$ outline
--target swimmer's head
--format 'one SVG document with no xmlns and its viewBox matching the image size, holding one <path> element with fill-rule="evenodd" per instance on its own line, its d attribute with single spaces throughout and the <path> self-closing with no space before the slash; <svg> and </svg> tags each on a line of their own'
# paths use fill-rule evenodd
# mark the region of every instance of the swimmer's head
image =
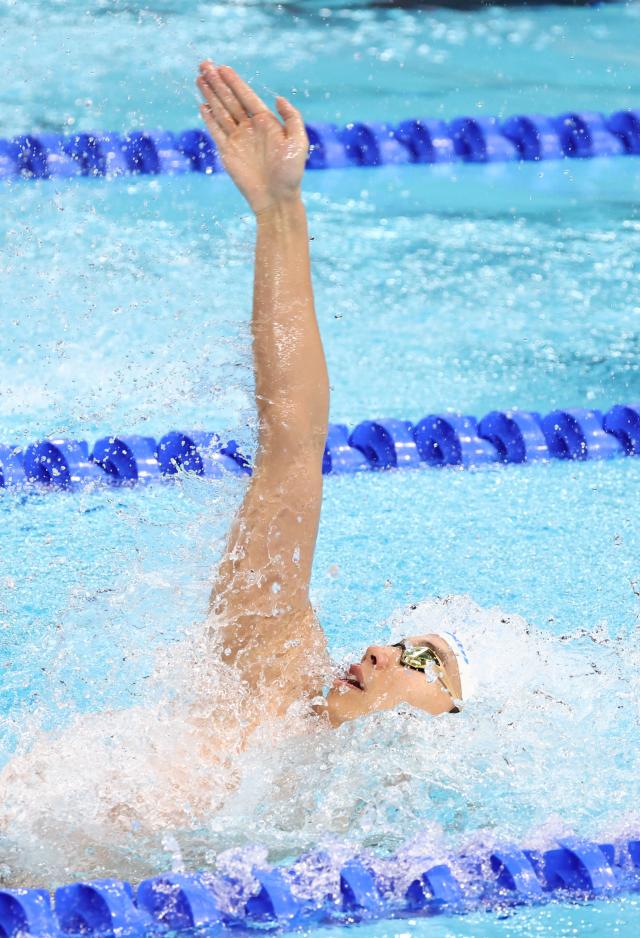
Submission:
<svg viewBox="0 0 640 938">
<path fill-rule="evenodd" d="M 478 690 L 478 659 L 488 657 L 483 652 L 486 613 L 466 598 L 452 597 L 443 600 L 430 600 L 397 610 L 387 624 L 391 636 L 388 644 L 368 647 L 359 664 L 350 667 L 344 677 L 335 682 L 327 697 L 327 708 L 330 721 L 334 725 L 371 713 L 407 704 L 433 715 L 459 711 Z M 491 653 L 491 645 L 484 651 Z"/>
<path fill-rule="evenodd" d="M 368 646 L 359 664 L 352 664 L 344 677 L 336 680 L 327 697 L 327 711 L 331 724 L 335 726 L 368 714 L 406 704 L 435 716 L 460 710 L 463 698 L 460 670 L 453 645 L 440 634 L 428 633 L 408 636 L 391 645 Z"/>
</svg>

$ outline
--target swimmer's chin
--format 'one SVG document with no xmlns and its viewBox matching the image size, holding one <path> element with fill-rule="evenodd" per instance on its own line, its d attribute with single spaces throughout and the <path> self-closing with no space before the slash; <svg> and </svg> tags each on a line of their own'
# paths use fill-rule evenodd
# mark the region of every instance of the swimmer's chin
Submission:
<svg viewBox="0 0 640 938">
<path fill-rule="evenodd" d="M 312 706 L 313 712 L 332 728 L 338 728 L 344 724 L 360 718 L 392 707 L 391 703 L 387 704 L 383 701 L 369 699 L 366 691 L 343 679 L 337 679 L 329 689 L 325 696 L 313 699 Z"/>
<path fill-rule="evenodd" d="M 395 702 L 380 694 L 371 694 L 356 682 L 345 677 L 335 679 L 330 687 L 324 693 L 313 696 L 310 700 L 311 711 L 330 728 L 338 728 L 344 724 L 383 710 L 391 709 L 395 706 Z"/>
</svg>

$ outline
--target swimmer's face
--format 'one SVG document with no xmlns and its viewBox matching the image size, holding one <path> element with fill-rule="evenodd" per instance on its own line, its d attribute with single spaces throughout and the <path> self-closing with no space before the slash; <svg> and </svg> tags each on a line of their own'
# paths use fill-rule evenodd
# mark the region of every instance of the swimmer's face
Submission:
<svg viewBox="0 0 640 938">
<path fill-rule="evenodd" d="M 430 645 L 443 663 L 446 680 L 434 679 L 434 674 L 430 673 L 431 681 L 424 672 L 411 669 L 400 664 L 401 648 L 393 646 L 369 646 L 359 664 L 352 665 L 343 679 L 336 680 L 326 699 L 328 716 L 332 726 L 338 726 L 344 722 L 375 712 L 393 708 L 401 704 L 408 704 L 433 715 L 449 712 L 455 705 L 455 700 L 461 697 L 460 678 L 454 653 L 441 636 L 425 635 L 406 638 L 407 646 Z M 453 693 L 453 697 L 445 688 L 445 683 Z"/>
</svg>

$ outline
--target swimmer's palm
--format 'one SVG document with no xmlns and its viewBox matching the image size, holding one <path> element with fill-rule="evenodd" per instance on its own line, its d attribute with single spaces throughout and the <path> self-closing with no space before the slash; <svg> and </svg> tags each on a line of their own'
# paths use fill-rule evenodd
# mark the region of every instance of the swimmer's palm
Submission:
<svg viewBox="0 0 640 938">
<path fill-rule="evenodd" d="M 284 126 L 272 112 L 265 110 L 242 120 L 220 146 L 220 154 L 225 168 L 256 214 L 272 206 L 298 198 L 308 151 L 308 140 L 301 115 L 286 99 L 279 98 L 277 102 L 278 110 L 284 121 Z"/>
</svg>

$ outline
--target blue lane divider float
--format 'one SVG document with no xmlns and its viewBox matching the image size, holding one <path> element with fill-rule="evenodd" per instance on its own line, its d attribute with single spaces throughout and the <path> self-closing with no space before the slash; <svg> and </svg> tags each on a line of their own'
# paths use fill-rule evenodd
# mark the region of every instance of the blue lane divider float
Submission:
<svg viewBox="0 0 640 938">
<path fill-rule="evenodd" d="M 541 419 L 539 413 L 512 411 L 492 411 L 479 421 L 477 427 L 478 435 L 492 444 L 497 450 L 502 461 L 516 463 L 531 462 L 549 458 L 550 454 L 546 438 L 541 425 Z"/>
<path fill-rule="evenodd" d="M 604 430 L 604 418 L 601 412 L 596 410 L 577 409 L 565 411 L 554 411 L 544 417 L 541 423 L 551 454 L 556 458 L 573 459 L 603 459 L 626 452 L 622 443 L 615 435 Z"/>
<path fill-rule="evenodd" d="M 533 463 L 545 460 L 599 460 L 622 456 L 640 456 L 640 403 L 627 405 L 615 405 L 607 413 L 581 408 L 554 411 L 542 417 L 538 412 L 511 410 L 490 412 L 478 421 L 474 416 L 446 413 L 430 414 L 416 423 L 392 418 L 362 421 L 351 432 L 345 424 L 330 424 L 323 459 L 323 473 L 331 475 L 398 468 L 441 467 L 478 468 L 488 464 Z M 91 450 L 85 441 L 54 439 L 38 441 L 22 450 L 14 446 L 0 445 L 0 488 L 20 487 L 32 483 L 42 488 L 73 488 L 91 483 L 151 483 L 185 472 L 211 478 L 251 473 L 251 461 L 240 452 L 234 439 L 224 443 L 217 434 L 203 431 L 172 431 L 156 441 L 153 437 L 137 435 L 102 437 Z"/>
<path fill-rule="evenodd" d="M 510 846 L 495 850 L 490 858 L 491 871 L 496 875 L 496 886 L 501 890 L 517 894 L 528 900 L 535 900 L 541 898 L 543 893 L 543 887 L 528 856 L 519 848 Z"/>
<path fill-rule="evenodd" d="M 165 475 L 176 474 L 180 469 L 211 477 L 220 477 L 225 471 L 242 472 L 249 470 L 249 462 L 239 453 L 235 440 L 223 445 L 216 433 L 198 432 L 188 435 L 174 431 L 161 438 L 157 445 L 156 454 L 160 470 Z"/>
<path fill-rule="evenodd" d="M 614 406 L 605 416 L 603 422 L 603 429 L 608 433 L 617 437 L 628 455 L 640 455 L 640 407 Z"/>
<path fill-rule="evenodd" d="M 361 422 L 349 436 L 349 445 L 363 453 L 371 468 L 417 468 L 421 461 L 414 435 L 414 429 L 410 422 L 392 419 Z"/>
<path fill-rule="evenodd" d="M 466 162 L 492 162 L 513 161 L 525 158 L 520 150 L 512 139 L 504 134 L 501 124 L 496 118 L 488 117 L 471 118 L 467 117 L 460 117 L 449 122 L 449 132 L 453 140 L 455 152 L 459 158 Z"/>
<path fill-rule="evenodd" d="M 562 140 L 554 119 L 543 115 L 517 115 L 507 118 L 501 125 L 501 132 L 515 147 L 521 160 L 530 161 L 561 159 L 565 156 Z"/>
<path fill-rule="evenodd" d="M 144 937 L 146 933 L 154 924 L 153 918 L 146 910 L 135 903 L 133 890 L 130 884 L 126 882 L 105 879 L 84 883 L 76 883 L 60 887 L 55 892 L 55 915 L 61 932 L 66 935 L 76 935 L 89 934 L 109 936 L 124 935 Z"/>
<path fill-rule="evenodd" d="M 161 472 L 156 455 L 156 444 L 154 438 L 137 435 L 130 436 L 101 438 L 95 443 L 92 454 L 92 459 L 112 480 L 122 482 L 146 482 L 156 480 Z"/>
<path fill-rule="evenodd" d="M 640 155 L 640 110 L 628 109 L 608 115 L 593 111 L 568 112 L 555 116 L 517 115 L 503 119 L 495 117 L 461 116 L 448 121 L 428 118 L 409 119 L 398 122 L 353 122 L 341 127 L 331 123 L 312 123 L 307 125 L 310 147 L 307 169 L 324 169 L 416 163 L 429 164 L 457 161 L 477 163 L 632 155 Z M 212 138 L 203 130 L 191 129 L 178 133 L 160 129 L 125 133 L 100 132 L 65 135 L 46 133 L 28 134 L 0 140 L 0 178 L 18 177 L 38 178 L 86 176 L 95 177 L 128 174 L 178 174 L 188 172 L 218 173 L 224 170 Z"/>
<path fill-rule="evenodd" d="M 24 484 L 27 480 L 23 459 L 23 452 L 19 447 L 6 446 L 0 444 L 0 488 L 7 486 L 15 486 Z"/>
<path fill-rule="evenodd" d="M 413 880 L 405 892 L 404 899 L 411 911 L 417 911 L 426 910 L 436 912 L 445 910 L 451 912 L 464 910 L 464 893 L 461 885 L 450 867 L 445 864 L 438 864 L 427 868 L 419 877 Z"/>
<path fill-rule="evenodd" d="M 499 461 L 500 455 L 495 445 L 478 435 L 478 425 L 476 419 L 470 416 L 440 414 L 426 416 L 415 427 L 415 437 L 418 450 L 422 459 L 431 466 L 445 465 L 469 467 Z"/>
<path fill-rule="evenodd" d="M 128 882 L 107 879 L 75 883 L 57 888 L 52 901 L 46 889 L 0 889 L 0 934 L 7 938 L 62 938 L 66 935 L 100 936 L 107 938 L 143 938 L 148 935 L 205 928 L 244 926 L 264 932 L 265 926 L 276 925 L 280 930 L 304 926 L 364 921 L 413 914 L 452 914 L 537 904 L 553 900 L 565 901 L 590 900 L 640 890 L 640 839 L 597 844 L 572 837 L 562 839 L 547 850 L 527 850 L 508 843 L 441 863 L 412 857 L 413 874 L 389 878 L 385 870 L 402 869 L 401 854 L 381 862 L 366 856 L 354 856 L 341 863 L 324 854 L 314 856 L 315 883 L 301 885 L 300 872 L 308 858 L 302 857 L 288 868 L 253 869 L 250 883 L 243 883 L 247 898 L 232 912 L 226 911 L 221 897 L 235 893 L 238 882 L 215 872 L 169 873 L 147 879 L 134 890 Z M 337 883 L 335 890 L 327 883 Z"/>
<path fill-rule="evenodd" d="M 356 472 L 371 469 L 371 464 L 364 453 L 350 444 L 348 427 L 343 424 L 330 424 L 323 459 L 323 474 L 331 474 Z"/>
<path fill-rule="evenodd" d="M 284 875 L 282 870 L 276 868 L 272 870 L 263 870 L 253 869 L 253 875 L 259 885 L 259 892 L 247 900 L 245 909 L 247 920 L 256 924 L 269 921 L 285 924 L 294 920 L 299 914 L 301 909 L 293 894 L 290 883 Z"/>
<path fill-rule="evenodd" d="M 220 923 L 223 916 L 211 892 L 204 883 L 201 875 L 172 873 L 146 880 L 138 886 L 136 901 L 138 908 L 146 912 L 154 922 L 173 931 L 210 927 Z"/>
<path fill-rule="evenodd" d="M 0 891 L 0 934 L 9 938 L 16 936 L 38 936 L 38 938 L 60 938 L 61 934 L 58 919 L 54 917 L 49 891 L 42 889 L 17 889 L 13 890 Z"/>
<path fill-rule="evenodd" d="M 98 481 L 103 473 L 98 466 L 89 459 L 88 446 L 86 442 L 60 439 L 42 441 L 32 444 L 25 449 L 23 460 L 25 475 L 28 481 L 67 487 L 73 483 Z"/>
</svg>

